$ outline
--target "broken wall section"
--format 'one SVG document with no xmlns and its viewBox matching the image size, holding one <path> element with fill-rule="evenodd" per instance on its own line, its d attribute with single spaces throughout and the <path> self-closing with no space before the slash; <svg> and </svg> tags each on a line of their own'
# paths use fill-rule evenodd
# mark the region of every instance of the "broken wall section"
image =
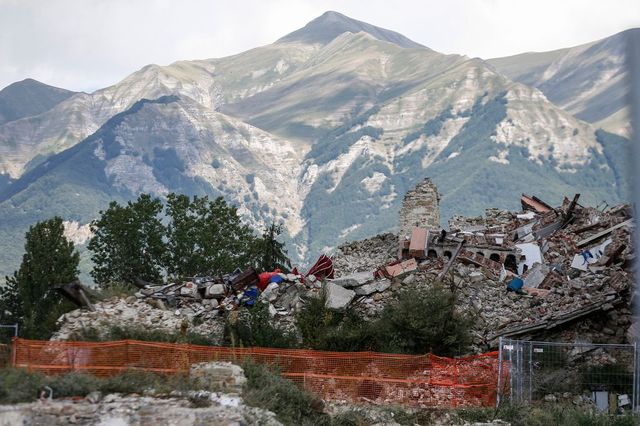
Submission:
<svg viewBox="0 0 640 426">
<path fill-rule="evenodd" d="M 400 236 L 411 235 L 413 227 L 419 227 L 429 229 L 440 229 L 440 214 L 439 205 L 440 197 L 436 185 L 428 178 L 426 178 L 413 189 L 407 192 L 403 200 L 400 212 Z"/>
</svg>

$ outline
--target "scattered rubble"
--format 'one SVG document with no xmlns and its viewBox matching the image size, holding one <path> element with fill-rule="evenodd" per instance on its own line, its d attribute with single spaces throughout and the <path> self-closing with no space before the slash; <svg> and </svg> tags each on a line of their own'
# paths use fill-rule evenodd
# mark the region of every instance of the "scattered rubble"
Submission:
<svg viewBox="0 0 640 426">
<path fill-rule="evenodd" d="M 385 265 L 397 259 L 397 234 L 388 233 L 375 236 L 368 239 L 347 243 L 337 248 L 332 257 L 337 278 L 346 275 L 350 275 L 357 272 L 369 272 L 375 269 L 381 265 Z"/>
<path fill-rule="evenodd" d="M 85 397 L 43 399 L 37 402 L 11 405 L 0 405 L 0 426 L 19 425 L 31 426 L 42 425 L 162 425 L 189 426 L 209 424 L 228 425 L 259 424 L 273 426 L 281 425 L 272 411 L 246 405 L 241 395 L 242 387 L 247 380 L 241 367 L 225 362 L 211 362 L 193 365 L 190 377 L 200 381 L 203 386 L 203 390 L 181 392 L 175 391 L 165 395 L 159 395 L 152 389 L 145 391 L 143 395 L 108 394 L 103 396 L 100 392 L 91 392 Z M 215 388 L 224 389 L 224 392 L 206 390 Z"/>
<path fill-rule="evenodd" d="M 425 289 L 438 283 L 448 286 L 458 294 L 458 309 L 475 317 L 473 333 L 477 352 L 496 347 L 498 337 L 525 338 L 560 335 L 566 340 L 579 339 L 596 342 L 623 343 L 632 321 L 630 307 L 631 265 L 634 255 L 631 239 L 633 224 L 631 207 L 623 205 L 602 210 L 579 205 L 579 194 L 554 208 L 534 196 L 522 195 L 522 213 L 488 208 L 484 217 L 468 218 L 454 216 L 449 222 L 449 231 L 433 226 L 433 219 L 440 214 L 427 211 L 427 206 L 437 209 L 438 195 L 431 182 L 425 181 L 406 198 L 401 214 L 401 228 L 412 220 L 419 224 L 427 223 L 429 227 L 413 226 L 408 233 L 380 235 L 366 240 L 348 243 L 338 248 L 331 259 L 323 255 L 307 273 L 274 271 L 262 273 L 249 269 L 220 277 L 194 277 L 184 282 L 156 285 L 139 281 L 135 298 L 96 303 L 94 312 L 74 311 L 60 318 L 63 326 L 54 338 L 66 339 L 76 330 L 103 320 L 124 322 L 176 331 L 186 319 L 191 332 L 221 337 L 225 315 L 239 307 L 267 303 L 274 323 L 295 327 L 295 315 L 311 297 L 317 297 L 324 285 L 328 308 L 339 311 L 353 310 L 367 318 L 374 318 L 405 288 Z M 419 193 L 427 198 L 421 202 Z"/>
<path fill-rule="evenodd" d="M 241 393 L 243 387 L 247 382 L 243 369 L 238 365 L 227 362 L 210 362 L 198 363 L 191 365 L 189 375 L 190 380 L 197 386 L 206 390 L 221 390 L 232 393 Z"/>
</svg>

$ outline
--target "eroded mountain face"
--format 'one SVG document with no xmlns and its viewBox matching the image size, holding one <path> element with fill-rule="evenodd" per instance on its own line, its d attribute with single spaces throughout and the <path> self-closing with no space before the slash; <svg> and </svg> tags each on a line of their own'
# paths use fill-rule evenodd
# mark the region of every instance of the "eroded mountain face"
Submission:
<svg viewBox="0 0 640 426">
<path fill-rule="evenodd" d="M 531 191 L 555 203 L 565 193 L 582 192 L 585 202 L 618 201 L 626 197 L 625 165 L 627 140 L 599 130 L 548 100 L 543 90 L 510 80 L 507 74 L 479 59 L 440 54 L 389 31 L 332 12 L 274 43 L 227 58 L 177 62 L 167 66 L 148 65 L 115 85 L 90 94 L 76 94 L 41 114 L 0 125 L 0 240 L 7 249 L 0 252 L 0 276 L 18 266 L 20 247 L 14 247 L 32 222 L 58 214 L 83 226 L 113 199 L 123 201 L 145 191 L 161 197 L 171 191 L 223 197 L 235 204 L 248 223 L 258 228 L 272 220 L 285 222 L 290 252 L 298 262 L 309 258 L 342 242 L 392 230 L 404 192 L 429 175 L 440 188 L 443 221 L 454 211 L 476 215 L 489 205 L 513 209 L 512 198 L 502 195 Z"/>
<path fill-rule="evenodd" d="M 631 29 L 604 39 L 573 47 L 547 52 L 533 52 L 507 57 L 488 60 L 497 70 L 513 80 L 540 89 L 550 101 L 580 119 L 622 136 L 629 137 L 631 130 L 628 94 L 630 85 L 626 63 L 627 45 L 632 38 L 640 36 L 640 29 Z"/>
</svg>

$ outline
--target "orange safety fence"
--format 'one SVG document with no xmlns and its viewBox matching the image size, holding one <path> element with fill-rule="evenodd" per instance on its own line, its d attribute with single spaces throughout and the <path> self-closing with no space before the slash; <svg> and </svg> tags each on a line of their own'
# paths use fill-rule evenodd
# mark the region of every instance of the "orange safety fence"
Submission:
<svg viewBox="0 0 640 426">
<path fill-rule="evenodd" d="M 498 352 L 493 352 L 461 358 L 444 358 L 429 354 L 420 356 L 366 352 L 330 352 L 298 349 L 236 348 L 163 343 L 128 340 L 109 342 L 69 342 L 35 341 L 16 338 L 13 342 L 13 366 L 50 374 L 70 372 L 82 372 L 100 376 L 107 376 L 133 369 L 169 374 L 188 373 L 191 364 L 212 361 L 241 362 L 248 358 L 258 363 L 276 366 L 282 375 L 327 400 L 337 400 L 355 403 L 364 401 L 424 407 L 493 406 L 496 401 L 498 366 Z"/>
</svg>

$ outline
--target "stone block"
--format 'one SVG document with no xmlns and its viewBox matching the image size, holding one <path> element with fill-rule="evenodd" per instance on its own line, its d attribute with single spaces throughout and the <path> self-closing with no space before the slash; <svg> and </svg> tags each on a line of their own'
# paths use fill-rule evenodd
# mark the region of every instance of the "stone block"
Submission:
<svg viewBox="0 0 640 426">
<path fill-rule="evenodd" d="M 353 290 L 346 289 L 334 283 L 329 282 L 325 285 L 326 295 L 326 302 L 325 304 L 327 308 L 340 311 L 345 309 L 353 299 L 356 294 Z"/>
<path fill-rule="evenodd" d="M 366 284 L 374 280 L 373 272 L 367 271 L 365 272 L 358 272 L 345 276 L 331 280 L 331 282 L 345 288 L 352 288 L 360 286 Z"/>
<path fill-rule="evenodd" d="M 225 296 L 225 288 L 223 284 L 213 284 L 205 288 L 205 298 L 220 298 Z"/>
<path fill-rule="evenodd" d="M 381 279 L 368 284 L 363 285 L 358 287 L 354 290 L 356 295 L 369 295 L 374 293 L 381 292 L 387 290 L 391 286 L 391 282 L 387 279 Z"/>
<path fill-rule="evenodd" d="M 193 364 L 190 369 L 189 377 L 196 385 L 204 390 L 223 391 L 233 393 L 241 393 L 243 387 L 247 380 L 241 367 L 229 362 L 206 362 L 202 363 Z"/>
</svg>

